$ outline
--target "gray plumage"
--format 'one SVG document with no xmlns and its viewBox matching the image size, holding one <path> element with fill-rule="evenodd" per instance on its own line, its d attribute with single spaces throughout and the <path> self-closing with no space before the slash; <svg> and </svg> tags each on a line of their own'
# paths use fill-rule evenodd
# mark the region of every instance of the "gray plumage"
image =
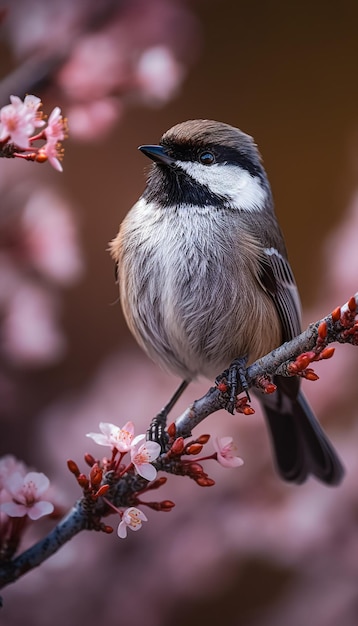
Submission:
<svg viewBox="0 0 358 626">
<path fill-rule="evenodd" d="M 274 213 L 271 191 L 259 153 L 251 137 L 229 125 L 208 120 L 192 120 L 175 126 L 163 135 L 160 146 L 142 146 L 142 151 L 155 161 L 144 193 L 125 218 L 116 237 L 110 244 L 112 255 L 118 265 L 118 278 L 123 311 L 130 329 L 148 355 L 162 366 L 187 380 L 203 375 L 212 379 L 227 367 L 234 358 L 247 356 L 249 364 L 300 332 L 300 305 L 296 286 L 287 258 L 284 241 Z M 277 377 L 278 392 L 270 398 L 261 396 L 271 434 L 278 468 L 284 479 L 301 482 L 311 473 L 328 484 L 338 484 L 343 472 L 339 459 L 300 392 L 298 379 L 281 379 Z"/>
</svg>

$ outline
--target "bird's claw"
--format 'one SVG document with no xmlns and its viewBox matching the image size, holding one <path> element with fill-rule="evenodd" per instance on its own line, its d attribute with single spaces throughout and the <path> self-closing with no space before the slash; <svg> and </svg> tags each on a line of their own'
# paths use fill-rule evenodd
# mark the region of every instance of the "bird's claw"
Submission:
<svg viewBox="0 0 358 626">
<path fill-rule="evenodd" d="M 155 416 L 152 420 L 149 427 L 146 432 L 146 441 L 153 441 L 157 443 L 161 446 L 161 452 L 163 453 L 167 450 L 169 438 L 166 429 L 167 416 L 167 412 L 163 409 L 160 413 Z"/>
<path fill-rule="evenodd" d="M 225 378 L 227 384 L 229 397 L 225 405 L 225 409 L 230 413 L 233 414 L 236 406 L 238 390 L 243 391 L 246 395 L 248 402 L 251 402 L 249 391 L 249 388 L 246 377 L 246 371 L 247 357 L 242 358 L 238 358 L 233 361 L 228 369 L 223 372 L 215 381 L 217 386 L 219 386 Z"/>
</svg>

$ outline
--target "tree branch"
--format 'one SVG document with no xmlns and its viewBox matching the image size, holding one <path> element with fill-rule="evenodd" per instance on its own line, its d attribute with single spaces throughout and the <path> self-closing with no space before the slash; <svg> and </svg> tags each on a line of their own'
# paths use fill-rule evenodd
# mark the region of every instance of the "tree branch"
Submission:
<svg viewBox="0 0 358 626">
<path fill-rule="evenodd" d="M 106 497 L 97 497 L 94 492 L 85 494 L 59 524 L 41 541 L 11 561 L 3 562 L 0 566 L 0 589 L 39 565 L 57 551 L 63 545 L 82 530 L 100 530 L 108 533 L 111 529 L 100 520 L 113 512 L 107 502 L 117 507 L 135 506 L 139 501 L 138 496 L 146 490 L 158 488 L 166 479 L 162 477 L 149 484 L 143 477 L 129 471 L 118 479 L 113 472 L 103 471 L 102 486 L 107 485 Z M 313 372 L 306 366 L 313 361 L 328 358 L 327 345 L 333 342 L 358 344 L 358 292 L 348 302 L 317 322 L 313 323 L 301 334 L 255 362 L 247 368 L 246 377 L 249 386 L 264 389 L 262 381 L 274 375 L 288 376 L 297 375 L 308 377 L 306 372 Z M 218 386 L 211 387 L 203 397 L 195 401 L 175 422 L 169 450 L 161 455 L 153 464 L 157 469 L 164 472 L 190 476 L 200 484 L 213 484 L 209 482 L 200 482 L 194 477 L 198 470 L 198 463 L 181 463 L 180 454 L 190 454 L 188 447 L 183 443 L 178 444 L 182 438 L 188 438 L 195 427 L 209 415 L 225 407 L 227 400 L 227 393 Z M 165 501 L 161 506 L 151 503 L 145 503 L 156 510 L 169 510 L 170 501 Z M 333 351 L 328 348 L 330 357 Z"/>
</svg>

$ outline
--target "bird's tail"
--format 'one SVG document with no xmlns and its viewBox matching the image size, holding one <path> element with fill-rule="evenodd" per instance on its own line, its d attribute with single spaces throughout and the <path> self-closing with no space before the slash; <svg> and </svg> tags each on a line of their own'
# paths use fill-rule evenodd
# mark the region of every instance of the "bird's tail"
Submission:
<svg viewBox="0 0 358 626">
<path fill-rule="evenodd" d="M 342 480 L 344 473 L 344 468 L 334 448 L 319 423 L 302 392 L 298 390 L 296 385 L 296 393 L 292 394 L 292 384 L 295 379 L 276 377 L 274 382 L 277 386 L 277 391 L 270 396 L 260 397 L 268 424 L 276 460 L 277 469 L 283 479 L 302 484 L 310 474 L 329 486 L 338 485 Z"/>
</svg>

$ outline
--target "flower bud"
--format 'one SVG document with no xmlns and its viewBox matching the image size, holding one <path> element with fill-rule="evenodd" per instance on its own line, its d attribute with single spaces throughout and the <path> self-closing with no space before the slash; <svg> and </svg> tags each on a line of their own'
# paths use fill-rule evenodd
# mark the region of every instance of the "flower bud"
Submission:
<svg viewBox="0 0 358 626">
<path fill-rule="evenodd" d="M 208 442 L 210 438 L 210 434 L 202 434 L 204 435 L 200 435 L 196 440 L 196 442 L 201 444 L 204 445 Z"/>
<path fill-rule="evenodd" d="M 100 484 L 102 480 L 103 475 L 103 471 L 96 462 L 92 468 L 90 472 L 90 480 L 92 485 L 95 486 Z"/>
<path fill-rule="evenodd" d="M 184 438 L 182 437 L 178 437 L 173 443 L 173 444 L 171 448 L 171 452 L 172 454 L 179 455 L 183 453 L 185 446 Z"/>
<path fill-rule="evenodd" d="M 69 459 L 67 462 L 67 464 L 69 471 L 75 475 L 77 477 L 79 476 L 80 472 L 80 471 L 77 465 L 73 460 Z"/>
<path fill-rule="evenodd" d="M 171 510 L 175 505 L 175 503 L 169 500 L 165 500 L 161 502 L 160 503 L 160 510 L 163 511 L 171 511 Z"/>
<path fill-rule="evenodd" d="M 202 451 L 203 447 L 201 444 L 197 443 L 192 443 L 187 446 L 185 450 L 185 453 L 189 455 L 196 455 L 200 453 Z"/>
<path fill-rule="evenodd" d="M 84 459 L 88 466 L 89 465 L 91 468 L 96 462 L 96 461 L 94 457 L 91 454 L 87 453 L 84 455 Z"/>
<path fill-rule="evenodd" d="M 168 432 L 169 437 L 174 438 L 176 434 L 176 427 L 174 422 L 173 422 L 168 426 L 167 430 L 167 434 Z"/>
</svg>

